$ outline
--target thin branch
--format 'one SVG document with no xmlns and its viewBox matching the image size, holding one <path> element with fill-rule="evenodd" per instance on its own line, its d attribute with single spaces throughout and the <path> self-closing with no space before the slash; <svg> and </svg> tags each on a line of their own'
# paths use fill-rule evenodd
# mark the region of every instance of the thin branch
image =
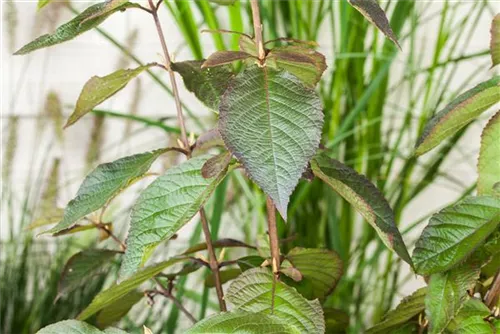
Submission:
<svg viewBox="0 0 500 334">
<path fill-rule="evenodd" d="M 500 296 L 500 270 L 496 275 L 494 280 L 487 294 L 485 299 L 485 303 L 488 307 L 492 308 L 498 303 Z"/>
<path fill-rule="evenodd" d="M 220 276 L 219 265 L 217 259 L 212 242 L 207 217 L 203 208 L 199 211 L 204 234 L 206 242 L 209 255 L 209 264 L 215 279 L 215 285 L 219 303 L 221 311 L 226 311 L 227 309 L 226 304 L 224 298 Z"/>
<path fill-rule="evenodd" d="M 156 279 L 155 280 L 158 286 L 158 289 L 152 290 L 146 290 L 145 292 L 151 299 L 153 294 L 157 294 L 161 295 L 172 301 L 180 311 L 184 313 L 190 320 L 193 324 L 197 322 L 196 318 L 188 311 L 176 297 L 172 294 L 173 286 L 173 282 L 169 280 L 169 286 L 168 287 L 164 287 L 160 280 Z"/>
<path fill-rule="evenodd" d="M 251 5 L 253 20 L 254 30 L 255 36 L 255 40 L 258 50 L 258 55 L 260 60 L 263 61 L 265 58 L 265 51 L 263 41 L 262 26 L 260 18 L 260 12 L 259 7 L 258 0 L 251 0 Z"/>
</svg>

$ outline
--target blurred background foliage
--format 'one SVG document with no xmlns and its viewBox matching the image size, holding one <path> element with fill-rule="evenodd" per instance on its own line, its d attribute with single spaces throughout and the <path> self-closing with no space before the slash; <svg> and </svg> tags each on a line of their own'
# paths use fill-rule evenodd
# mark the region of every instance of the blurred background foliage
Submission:
<svg viewBox="0 0 500 334">
<path fill-rule="evenodd" d="M 475 186 L 450 173 L 445 166 L 458 160 L 475 165 L 475 152 L 464 152 L 460 145 L 468 129 L 461 131 L 445 144 L 418 161 L 413 156 L 413 146 L 429 118 L 458 94 L 488 76 L 489 62 L 488 49 L 470 51 L 470 44 L 480 21 L 490 21 L 499 8 L 493 1 L 386 1 L 382 3 L 405 52 L 400 51 L 380 34 L 345 1 L 319 0 L 274 1 L 260 1 L 266 40 L 286 37 L 319 42 L 319 51 L 326 53 L 328 68 L 318 88 L 324 105 L 325 123 L 322 142 L 332 156 L 351 166 L 374 182 L 389 200 L 408 246 L 412 247 L 417 235 L 435 208 L 418 210 L 419 215 L 408 216 L 406 211 L 431 193 L 435 185 L 451 189 L 454 196 L 446 200 L 453 202 L 474 191 Z M 60 149 L 65 140 L 61 128 L 68 109 L 55 92 L 50 92 L 36 117 L 35 140 L 47 131 L 52 138 L 46 146 L 33 145 L 33 152 L 21 151 L 19 128 L 22 116 L 3 114 L 3 158 L 1 284 L 0 332 L 9 333 L 32 333 L 42 326 L 76 316 L 100 290 L 116 278 L 116 263 L 83 287 L 56 301 L 58 279 L 69 256 L 87 247 L 106 247 L 107 243 L 95 230 L 53 239 L 37 238 L 28 225 L 57 217 L 56 203 L 60 205 L 69 184 L 80 182 L 83 177 L 69 179 L 61 173 L 58 159 L 46 159 L 50 152 Z M 345 274 L 326 304 L 349 314 L 349 333 L 359 333 L 378 320 L 403 296 L 421 286 L 407 266 L 384 247 L 374 232 L 350 206 L 324 183 L 301 181 L 290 202 L 288 223 L 277 222 L 284 252 L 294 247 L 323 247 L 337 251 L 345 263 Z M 251 33 L 251 17 L 249 5 L 245 0 L 228 7 L 220 7 L 205 0 L 191 1 L 165 1 L 161 19 L 174 21 L 193 58 L 202 59 L 215 50 L 238 50 L 238 35 L 211 33 L 211 47 L 202 42 L 202 29 L 226 29 Z M 237 237 L 254 246 L 259 235 L 265 233 L 265 195 L 238 170 L 222 183 L 207 206 L 213 237 Z M 170 117 L 142 117 L 138 106 L 143 92 L 142 81 L 135 82 L 130 106 L 122 110 L 94 110 L 86 152 L 86 171 L 102 161 L 102 153 L 112 147 L 133 143 L 146 130 L 155 128 L 164 133 L 165 141 L 175 142 L 178 130 Z M 184 321 L 176 308 L 158 299 L 153 307 L 145 307 L 145 300 L 118 324 L 120 328 L 139 332 L 143 323 L 157 333 L 182 332 Z M 203 270 L 193 278 L 180 277 L 176 285 L 176 294 L 198 318 L 217 310 L 212 289 L 201 284 L 207 273 Z M 134 50 L 141 47 L 139 31 L 134 28 L 122 42 L 114 38 L 103 27 L 95 31 L 121 53 L 116 67 L 120 68 L 151 61 L 135 57 Z M 51 29 L 63 22 L 60 16 L 81 11 L 85 5 L 54 1 L 39 14 L 36 25 Z M 14 1 L 4 3 L 4 22 L 7 47 L 12 51 L 19 43 L 15 35 L 20 10 Z M 15 154 L 32 155 L 27 185 L 21 190 L 10 182 Z M 118 236 L 124 236 L 130 207 L 128 200 L 120 198 L 107 213 Z M 186 105 L 190 130 L 198 134 L 214 127 L 218 116 L 209 112 L 200 113 Z M 200 241 L 200 224 L 181 231 L 189 235 L 168 243 L 157 252 L 157 257 L 173 253 L 169 248 L 183 249 Z M 109 118 L 124 123 L 122 133 L 113 133 L 114 144 L 104 147 L 103 140 Z M 148 73 L 159 89 L 171 94 L 163 74 Z M 245 253 L 227 249 L 222 255 L 228 259 Z M 422 36 L 428 33 L 431 22 L 436 29 L 422 44 Z M 474 70 L 466 73 L 461 69 L 472 62 Z M 165 169 L 172 163 L 166 158 L 158 168 Z M 145 185 L 141 182 L 131 194 Z M 467 15 L 463 15 L 463 6 L 467 6 Z"/>
</svg>

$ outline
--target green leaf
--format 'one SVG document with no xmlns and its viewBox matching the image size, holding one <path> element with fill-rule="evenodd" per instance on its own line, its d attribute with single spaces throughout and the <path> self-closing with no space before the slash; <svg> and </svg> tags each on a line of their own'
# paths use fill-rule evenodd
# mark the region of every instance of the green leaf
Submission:
<svg viewBox="0 0 500 334">
<path fill-rule="evenodd" d="M 202 176 L 201 170 L 206 161 L 210 159 L 213 155 L 203 155 L 191 159 L 170 169 L 163 175 L 158 178 L 142 192 L 131 213 L 131 220 L 125 256 L 120 271 L 120 277 L 125 278 L 134 273 L 147 259 L 155 247 L 161 242 L 169 239 L 182 227 L 191 220 L 208 199 L 217 186 L 225 176 L 228 170 L 227 168 L 223 170 L 215 177 L 207 179 Z"/>
<path fill-rule="evenodd" d="M 238 247 L 255 249 L 255 247 L 238 240 L 227 238 L 223 239 L 221 239 L 214 241 L 213 242 L 213 247 L 214 249 L 221 248 L 227 248 Z M 207 249 L 207 245 L 205 242 L 193 246 L 189 248 L 185 251 L 181 255 L 186 255 L 205 250 Z M 263 259 L 261 262 L 262 263 Z"/>
<path fill-rule="evenodd" d="M 119 329 L 114 328 L 110 328 L 103 331 L 100 330 L 83 321 L 71 320 L 64 320 L 50 325 L 43 328 L 36 333 L 39 334 L 96 334 L 127 334 L 126 332 Z"/>
<path fill-rule="evenodd" d="M 490 309 L 480 300 L 475 298 L 471 298 L 466 301 L 456 317 L 452 319 L 446 330 L 450 332 L 454 332 L 462 326 L 463 321 L 470 317 L 479 317 L 483 319 L 487 318 L 491 313 Z"/>
<path fill-rule="evenodd" d="M 334 289 L 343 274 L 343 263 L 337 253 L 326 249 L 293 248 L 284 258 L 302 274 L 302 279 L 299 283 L 289 279 L 282 278 L 288 285 L 296 288 L 298 292 L 308 299 L 318 299 L 322 300 L 328 296 Z"/>
<path fill-rule="evenodd" d="M 119 299 L 109 306 L 103 309 L 98 314 L 96 319 L 96 323 L 99 328 L 105 328 L 112 325 L 120 320 L 129 312 L 132 307 L 136 304 L 144 297 L 144 293 L 137 291 L 131 291 L 126 295 Z"/>
<path fill-rule="evenodd" d="M 209 2 L 215 3 L 221 5 L 227 6 L 232 5 L 237 1 L 235 0 L 209 0 Z"/>
<path fill-rule="evenodd" d="M 380 191 L 365 177 L 359 174 L 354 170 L 336 160 L 328 158 L 325 154 L 318 154 L 311 162 L 311 166 L 313 173 L 327 184 L 347 201 L 366 219 L 369 224 L 373 226 L 386 246 L 390 249 L 395 251 L 401 258 L 412 266 L 413 264 L 401 235 L 396 225 L 394 214 L 389 204 Z"/>
<path fill-rule="evenodd" d="M 430 276 L 427 295 L 425 300 L 426 310 L 426 315 L 429 322 L 429 334 L 442 333 L 446 328 L 450 322 L 458 313 L 468 298 L 468 294 L 467 290 L 473 287 L 479 277 L 480 271 L 478 267 L 474 268 L 465 264 L 444 273 L 437 273 Z"/>
<path fill-rule="evenodd" d="M 500 102 L 500 76 L 495 76 L 494 78 L 482 83 L 459 96 L 450 104 L 434 116 L 426 125 L 421 136 L 417 142 L 415 155 L 419 156 L 429 151 L 438 145 L 440 142 L 456 133 L 492 106 Z"/>
<path fill-rule="evenodd" d="M 185 86 L 190 92 L 194 93 L 197 98 L 210 109 L 218 113 L 221 98 L 228 86 L 231 79 L 234 75 L 231 65 L 219 66 L 212 68 L 200 68 L 204 61 L 201 61 L 191 61 L 177 62 L 172 64 L 172 69 L 182 76 Z"/>
<path fill-rule="evenodd" d="M 65 265 L 58 283 L 58 293 L 56 299 L 57 299 L 83 285 L 87 284 L 88 281 L 104 271 L 104 270 L 111 261 L 120 252 L 104 249 L 88 249 L 77 253 L 70 258 Z"/>
<path fill-rule="evenodd" d="M 379 5 L 376 0 L 348 0 L 351 5 L 355 8 L 369 21 L 373 24 L 393 42 L 401 49 L 396 37 L 390 26 L 389 22 L 384 11 Z"/>
<path fill-rule="evenodd" d="M 73 112 L 70 116 L 64 128 L 66 128 L 72 125 L 94 108 L 124 88 L 130 81 L 149 68 L 157 64 L 152 63 L 132 69 L 121 69 L 103 77 L 95 76 L 90 79 L 84 86 L 81 92 Z"/>
<path fill-rule="evenodd" d="M 71 227 L 80 219 L 102 207 L 111 199 L 130 183 L 147 172 L 155 160 L 162 154 L 172 149 L 161 149 L 153 151 L 134 155 L 122 158 L 110 163 L 101 164 L 92 171 L 84 180 L 77 193 L 75 198 L 69 202 L 65 210 L 63 219 L 53 228 L 43 233 L 56 233 Z"/>
<path fill-rule="evenodd" d="M 118 11 L 137 6 L 137 4 L 127 2 L 120 6 L 114 8 L 110 11 L 106 10 L 108 7 L 108 1 L 91 6 L 70 21 L 58 27 L 53 34 L 46 34 L 39 37 L 33 41 L 27 44 L 13 54 L 16 55 L 23 55 L 39 49 L 48 47 L 68 41 L 89 30 L 98 26 L 112 14 Z"/>
<path fill-rule="evenodd" d="M 243 51 L 216 51 L 207 58 L 201 67 L 203 68 L 207 68 L 230 64 L 235 61 L 244 60 L 253 56 Z"/>
<path fill-rule="evenodd" d="M 241 270 L 244 271 L 254 268 L 258 268 L 264 263 L 265 259 L 259 256 L 253 255 L 251 256 L 247 256 L 237 259 L 237 263 Z"/>
<path fill-rule="evenodd" d="M 492 117 L 482 132 L 481 145 L 478 164 L 478 180 L 477 189 L 479 195 L 495 195 L 494 185 L 500 181 L 500 110 Z"/>
<path fill-rule="evenodd" d="M 492 61 L 492 67 L 496 66 L 496 65 L 500 64 L 500 14 L 497 14 L 493 20 L 492 22 L 491 31 L 491 41 L 490 45 Z"/>
<path fill-rule="evenodd" d="M 50 3 L 53 0 L 38 0 L 37 6 L 37 10 L 40 10 L 41 9 Z"/>
<path fill-rule="evenodd" d="M 87 308 L 80 313 L 77 318 L 79 320 L 84 320 L 111 305 L 125 296 L 132 291 L 133 291 L 143 283 L 161 273 L 164 269 L 177 263 L 188 260 L 188 258 L 182 257 L 177 257 L 142 269 L 130 277 L 124 280 L 119 284 L 115 284 L 106 290 L 98 294 Z"/>
<path fill-rule="evenodd" d="M 278 47 L 271 50 L 266 58 L 266 64 L 283 69 L 291 73 L 303 81 L 307 85 L 313 87 L 318 83 L 327 67 L 324 56 L 320 53 L 312 49 L 305 47 L 290 45 L 288 46 Z"/>
<path fill-rule="evenodd" d="M 458 323 L 456 329 L 449 333 L 458 334 L 496 334 L 497 330 L 494 329 L 492 324 L 486 321 L 480 316 L 472 316 L 465 318 Z"/>
<path fill-rule="evenodd" d="M 208 159 L 202 167 L 201 171 L 203 178 L 210 178 L 215 177 L 221 173 L 227 167 L 230 162 L 232 158 L 230 152 L 225 152 Z"/>
<path fill-rule="evenodd" d="M 236 278 L 240 275 L 242 271 L 240 269 L 236 268 L 232 269 L 220 270 L 220 274 L 221 284 L 223 284 L 232 280 Z M 205 286 L 211 288 L 215 287 L 215 280 L 214 276 L 215 275 L 209 274 L 205 280 Z"/>
<path fill-rule="evenodd" d="M 240 311 L 236 311 L 232 312 L 226 312 L 214 315 L 199 322 L 193 327 L 188 330 L 185 334 L 197 334 L 218 333 L 233 334 L 240 333 L 255 334 L 259 333 L 274 334 L 300 334 L 298 330 L 275 316 L 263 314 L 258 314 Z"/>
<path fill-rule="evenodd" d="M 241 162 L 251 178 L 274 202 L 282 217 L 286 220 L 289 199 L 308 163 L 318 149 L 323 123 L 323 116 L 320 99 L 314 90 L 306 87 L 299 79 L 285 71 L 277 71 L 271 68 L 253 66 L 240 74 L 232 81 L 222 99 L 220 109 L 219 130 L 226 146 Z"/>
<path fill-rule="evenodd" d="M 335 309 L 331 308 L 324 308 L 324 314 L 326 326 L 326 333 L 331 334 L 337 334 L 346 333 L 346 331 L 349 326 L 349 318 L 348 314 L 340 310 Z"/>
<path fill-rule="evenodd" d="M 427 292 L 427 288 L 421 288 L 409 296 L 402 300 L 400 304 L 393 310 L 387 313 L 384 318 L 380 323 L 369 329 L 366 334 L 387 333 L 387 331 L 396 329 L 412 319 L 424 311 L 425 307 L 425 297 Z"/>
<path fill-rule="evenodd" d="M 413 254 L 413 260 L 418 273 L 424 275 L 446 271 L 462 261 L 484 242 L 489 235 L 496 229 L 500 222 L 500 198 L 484 196 L 478 197 L 468 197 L 454 205 L 446 208 L 431 217 L 429 224 L 424 230 L 416 244 Z"/>
<path fill-rule="evenodd" d="M 254 39 L 247 35 L 241 34 L 239 40 L 239 44 L 240 50 L 245 52 L 255 57 L 258 57 L 258 52 L 255 41 Z"/>
<path fill-rule="evenodd" d="M 323 316 L 323 311 L 320 304 L 317 300 L 309 301 L 304 298 L 294 289 L 279 281 L 275 283 L 274 309 L 272 313 L 273 281 L 274 277 L 268 269 L 264 268 L 254 268 L 246 271 L 233 281 L 228 290 L 225 296 L 226 300 L 235 306 L 236 309 L 265 315 L 271 314 L 288 324 L 298 329 L 300 333 L 316 334 L 325 332 L 325 324 Z"/>
</svg>

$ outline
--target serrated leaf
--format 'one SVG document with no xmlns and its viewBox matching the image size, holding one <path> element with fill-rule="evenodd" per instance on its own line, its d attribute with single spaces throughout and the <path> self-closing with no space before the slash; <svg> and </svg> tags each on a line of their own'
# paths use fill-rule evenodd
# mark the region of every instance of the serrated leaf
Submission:
<svg viewBox="0 0 500 334">
<path fill-rule="evenodd" d="M 201 66 L 201 68 L 209 68 L 224 65 L 230 64 L 235 61 L 244 60 L 253 56 L 243 51 L 216 51 L 208 57 L 205 61 Z"/>
<path fill-rule="evenodd" d="M 127 334 L 127 332 L 114 328 L 109 328 L 103 331 L 102 331 L 87 323 L 82 321 L 72 320 L 65 320 L 50 325 L 43 328 L 38 331 L 37 334 L 94 334 Z"/>
<path fill-rule="evenodd" d="M 411 295 L 403 299 L 397 307 L 386 314 L 381 322 L 368 330 L 366 334 L 386 333 L 390 330 L 393 330 L 399 327 L 423 312 L 425 308 L 425 297 L 427 292 L 427 288 L 420 288 Z"/>
<path fill-rule="evenodd" d="M 393 42 L 401 49 L 396 37 L 390 26 L 389 22 L 384 11 L 379 5 L 376 0 L 348 0 L 351 5 L 355 8 L 369 21 L 373 24 Z"/>
<path fill-rule="evenodd" d="M 103 272 L 103 271 L 119 252 L 113 250 L 101 249 L 88 249 L 77 253 L 70 258 L 65 265 L 58 283 L 58 293 L 56 299 L 60 298 L 63 295 L 65 295 L 79 287 L 86 284 L 88 281 Z"/>
<path fill-rule="evenodd" d="M 437 273 L 430 276 L 427 295 L 425 300 L 426 310 L 426 316 L 429 321 L 429 334 L 442 333 L 446 328 L 452 319 L 456 317 L 463 305 L 467 300 L 469 296 L 467 290 L 471 289 L 475 285 L 476 281 L 479 277 L 480 272 L 479 267 L 463 264 L 458 267 L 444 273 Z"/>
<path fill-rule="evenodd" d="M 246 271 L 235 280 L 231 284 L 225 296 L 226 300 L 235 306 L 236 309 L 259 314 L 260 315 L 272 314 L 284 322 L 298 329 L 300 333 L 314 334 L 325 332 L 325 325 L 322 308 L 317 300 L 309 301 L 304 298 L 294 289 L 279 281 L 275 282 L 274 308 L 272 312 L 273 282 L 274 277 L 271 272 L 265 268 L 254 268 Z"/>
<path fill-rule="evenodd" d="M 487 318 L 491 313 L 490 309 L 480 300 L 475 298 L 471 298 L 466 301 L 456 317 L 452 319 L 446 330 L 450 332 L 454 332 L 461 327 L 461 323 L 465 320 L 470 317 L 479 317 L 483 319 Z"/>
<path fill-rule="evenodd" d="M 454 205 L 448 207 L 431 217 L 428 225 L 424 230 L 416 244 L 413 255 L 416 271 L 423 275 L 446 271 L 461 262 L 484 242 L 489 235 L 496 229 L 500 222 L 500 198 L 485 196 L 468 197 Z"/>
<path fill-rule="evenodd" d="M 70 21 L 58 27 L 53 34 L 46 34 L 39 37 L 33 41 L 27 44 L 13 54 L 16 55 L 23 55 L 39 49 L 48 47 L 68 41 L 89 30 L 98 26 L 112 14 L 118 11 L 137 6 L 137 4 L 129 3 L 128 2 L 115 8 L 111 11 L 103 11 L 108 7 L 108 2 L 106 1 L 91 6 Z M 93 17 L 92 20 L 88 18 Z"/>
<path fill-rule="evenodd" d="M 96 319 L 96 323 L 99 328 L 105 328 L 109 326 L 114 324 L 120 320 L 129 312 L 132 307 L 136 304 L 144 297 L 144 293 L 137 291 L 132 291 L 127 294 L 99 312 Z"/>
<path fill-rule="evenodd" d="M 95 76 L 90 79 L 84 86 L 81 92 L 75 107 L 75 109 L 68 119 L 64 128 L 66 128 L 72 125 L 94 108 L 124 88 L 130 81 L 149 68 L 156 65 L 154 64 L 148 64 L 134 69 L 121 69 L 103 77 Z"/>
<path fill-rule="evenodd" d="M 205 62 L 202 60 L 200 61 L 191 61 L 177 62 L 172 64 L 172 69 L 181 75 L 187 89 L 191 92 L 204 104 L 213 111 L 218 112 L 220 102 L 221 98 L 228 86 L 231 79 L 234 75 L 231 65 L 219 66 L 212 68 L 201 68 L 201 65 Z"/>
<path fill-rule="evenodd" d="M 220 270 L 220 276 L 221 284 L 223 284 L 228 282 L 236 278 L 240 275 L 242 271 L 240 269 L 236 268 L 232 268 L 230 269 Z M 214 275 L 208 275 L 206 279 L 205 280 L 205 286 L 211 288 L 215 287 L 215 280 Z"/>
<path fill-rule="evenodd" d="M 328 296 L 335 288 L 343 273 L 343 264 L 338 254 L 333 251 L 325 249 L 299 248 L 293 248 L 284 258 L 295 268 L 301 273 L 302 279 L 298 282 L 288 280 L 284 281 L 289 285 L 296 288 L 298 292 L 308 299 L 318 299 L 322 300 Z"/>
<path fill-rule="evenodd" d="M 490 45 L 492 61 L 492 67 L 496 66 L 496 65 L 500 64 L 500 14 L 497 14 L 493 20 L 492 22 L 491 29 L 491 41 Z"/>
<path fill-rule="evenodd" d="M 261 68 L 253 66 L 237 76 L 231 83 L 221 101 L 220 110 L 219 130 L 226 146 L 243 165 L 251 178 L 273 201 L 282 217 L 286 220 L 289 199 L 308 163 L 318 148 L 323 122 L 323 116 L 320 99 L 314 90 L 306 87 L 298 78 L 284 71 L 279 71 L 266 67 Z"/>
<path fill-rule="evenodd" d="M 448 332 L 454 334 L 495 334 L 498 332 L 494 329 L 492 324 L 486 321 L 480 316 L 471 316 L 464 319 L 457 324 L 455 330 Z"/>
<path fill-rule="evenodd" d="M 488 81 L 482 83 L 457 97 L 454 101 L 439 112 L 427 123 L 420 138 L 417 141 L 415 154 L 419 156 L 429 151 L 435 147 L 445 139 L 456 133 L 492 106 L 500 102 L 500 76 L 496 76 Z"/>
<path fill-rule="evenodd" d="M 483 130 L 481 140 L 481 145 L 478 164 L 478 179 L 477 190 L 479 195 L 496 195 L 496 191 L 494 189 L 494 185 L 500 181 L 500 110 L 491 119 Z"/>
<path fill-rule="evenodd" d="M 188 260 L 190 258 L 181 257 L 177 257 L 142 269 L 133 275 L 119 283 L 121 284 L 116 283 L 106 290 L 99 293 L 93 300 L 90 305 L 79 314 L 77 318 L 79 320 L 85 320 L 103 309 L 110 306 L 115 302 L 136 289 L 143 283 L 157 275 L 167 268 L 177 263 Z"/>
<path fill-rule="evenodd" d="M 206 161 L 210 159 L 212 155 L 203 155 L 191 159 L 170 169 L 163 175 L 158 178 L 142 192 L 131 213 L 131 220 L 125 256 L 120 271 L 120 277 L 125 278 L 134 273 L 147 259 L 153 249 L 161 242 L 169 239 L 183 226 L 190 221 L 208 199 L 217 186 L 225 176 L 228 169 L 222 170 L 216 177 L 205 179 L 200 172 Z"/>
<path fill-rule="evenodd" d="M 401 258 L 412 266 L 413 264 L 401 235 L 396 225 L 394 214 L 389 204 L 380 191 L 365 177 L 359 174 L 354 170 L 336 160 L 328 158 L 325 154 L 318 154 L 311 162 L 311 167 L 315 175 L 321 179 L 346 200 L 358 211 L 377 232 L 384 243 L 388 248 L 395 251 Z"/>
<path fill-rule="evenodd" d="M 219 333 L 229 334 L 244 333 L 289 334 L 299 334 L 300 332 L 295 328 L 284 322 L 275 316 L 263 314 L 258 314 L 241 311 L 234 311 L 217 314 L 200 321 L 186 332 L 186 334 L 196 334 Z"/>
<path fill-rule="evenodd" d="M 53 228 L 43 233 L 56 233 L 71 227 L 80 219 L 104 206 L 105 204 L 131 182 L 146 173 L 149 169 L 154 161 L 162 154 L 171 149 L 160 149 L 154 151 L 134 155 L 122 158 L 110 163 L 101 164 L 92 171 L 84 180 L 77 193 L 75 198 L 69 202 L 65 210 L 63 219 Z"/>
<path fill-rule="evenodd" d="M 318 83 L 327 67 L 326 65 L 325 58 L 322 54 L 312 49 L 305 47 L 291 45 L 289 46 L 277 47 L 271 50 L 266 58 L 266 64 L 283 69 L 291 73 L 303 81 L 307 85 L 313 87 Z"/>
</svg>

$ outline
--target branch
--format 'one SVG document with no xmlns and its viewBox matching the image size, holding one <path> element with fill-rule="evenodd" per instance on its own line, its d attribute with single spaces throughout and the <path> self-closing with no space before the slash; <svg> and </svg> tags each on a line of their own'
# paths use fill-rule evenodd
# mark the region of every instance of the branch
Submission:
<svg viewBox="0 0 500 334">
<path fill-rule="evenodd" d="M 265 58 L 265 51 L 263 42 L 262 27 L 261 21 L 260 18 L 260 12 L 258 2 L 258 0 L 251 0 L 251 5 L 253 20 L 254 30 L 255 36 L 255 40 L 258 51 L 258 57 L 262 62 Z"/>
</svg>

